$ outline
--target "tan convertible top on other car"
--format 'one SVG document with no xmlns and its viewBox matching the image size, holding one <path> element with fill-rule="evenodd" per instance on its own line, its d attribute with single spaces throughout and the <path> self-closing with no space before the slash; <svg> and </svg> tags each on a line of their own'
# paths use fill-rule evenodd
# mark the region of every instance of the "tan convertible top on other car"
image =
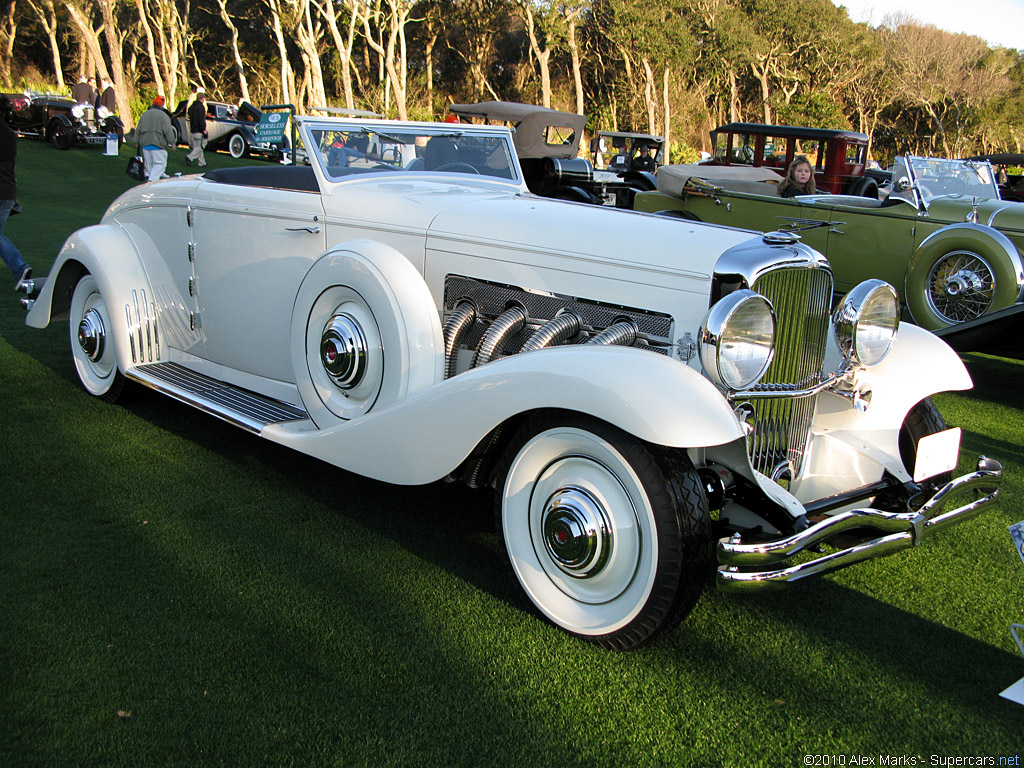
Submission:
<svg viewBox="0 0 1024 768">
<path fill-rule="evenodd" d="M 658 190 L 666 195 L 681 196 L 685 185 L 692 178 L 730 189 L 758 194 L 776 194 L 776 185 L 785 178 L 776 172 L 764 167 L 722 166 L 699 164 L 661 166 L 657 173 Z"/>
</svg>

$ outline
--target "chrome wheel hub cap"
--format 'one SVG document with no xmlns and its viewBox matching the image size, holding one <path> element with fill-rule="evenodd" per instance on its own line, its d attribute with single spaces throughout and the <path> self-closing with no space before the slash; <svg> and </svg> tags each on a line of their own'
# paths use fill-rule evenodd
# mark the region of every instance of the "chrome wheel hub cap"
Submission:
<svg viewBox="0 0 1024 768">
<path fill-rule="evenodd" d="M 79 345 L 89 360 L 96 362 L 101 359 L 105 344 L 105 330 L 101 314 L 94 308 L 87 311 L 80 322 L 77 336 Z"/>
<path fill-rule="evenodd" d="M 948 296 L 955 297 L 970 291 L 981 291 L 983 287 L 983 281 L 977 273 L 969 270 L 961 270 L 949 278 L 946 287 L 946 292 Z"/>
<path fill-rule="evenodd" d="M 543 514 L 543 536 L 547 551 L 555 565 L 567 575 L 581 579 L 589 578 L 601 572 L 607 562 L 612 550 L 613 534 L 605 511 L 594 497 L 581 488 L 567 487 L 558 490 L 547 501 Z"/>
<path fill-rule="evenodd" d="M 995 300 L 995 277 L 989 265 L 978 255 L 967 251 L 950 253 L 941 259 L 932 267 L 929 278 L 928 300 L 931 307 L 945 322 L 954 323 L 976 319 L 991 309 Z"/>
<path fill-rule="evenodd" d="M 320 351 L 322 364 L 327 373 L 337 386 L 342 389 L 351 389 L 357 386 L 363 378 L 367 365 L 367 346 L 365 337 L 359 324 L 354 317 L 346 313 L 332 315 L 325 327 L 321 339 Z"/>
</svg>

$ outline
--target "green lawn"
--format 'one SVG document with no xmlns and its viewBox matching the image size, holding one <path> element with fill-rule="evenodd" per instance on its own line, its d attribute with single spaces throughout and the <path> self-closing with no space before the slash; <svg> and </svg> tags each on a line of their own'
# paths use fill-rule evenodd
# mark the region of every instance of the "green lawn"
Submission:
<svg viewBox="0 0 1024 768">
<path fill-rule="evenodd" d="M 523 610 L 496 551 L 489 494 L 455 486 L 393 487 L 356 477 L 233 428 L 152 392 L 124 406 L 109 406 L 84 394 L 72 370 L 67 324 L 31 331 L 4 275 L 0 305 L 0 456 L 0 766 L 688 766 L 800 766 L 809 754 L 915 756 L 920 766 L 957 755 L 1010 756 L 1023 749 L 1024 709 L 997 696 L 1024 673 L 1007 625 L 1024 621 L 1024 570 L 1005 527 L 1022 518 L 1023 363 L 989 356 L 968 356 L 975 390 L 936 398 L 951 423 L 964 427 L 963 470 L 982 452 L 1001 459 L 1007 468 L 1000 507 L 918 549 L 861 565 L 783 593 L 737 597 L 708 592 L 685 624 L 652 647 L 624 655 L 600 651 L 560 633 Z M 18 171 L 24 211 L 5 230 L 43 275 L 69 232 L 97 221 L 106 205 L 133 182 L 123 173 L 129 150 L 114 160 L 95 147 L 59 152 L 42 143 L 20 141 Z M 172 153 L 169 172 L 185 171 L 182 150 Z M 224 155 L 211 155 L 211 166 L 239 164 Z"/>
</svg>

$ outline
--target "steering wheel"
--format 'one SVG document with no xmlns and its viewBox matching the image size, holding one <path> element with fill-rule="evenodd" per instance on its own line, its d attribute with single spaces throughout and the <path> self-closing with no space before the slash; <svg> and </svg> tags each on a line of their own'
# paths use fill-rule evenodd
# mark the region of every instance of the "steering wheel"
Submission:
<svg viewBox="0 0 1024 768">
<path fill-rule="evenodd" d="M 463 162 L 450 162 L 434 168 L 433 170 L 438 172 L 449 171 L 474 174 L 479 175 L 479 171 L 473 166 Z"/>
</svg>

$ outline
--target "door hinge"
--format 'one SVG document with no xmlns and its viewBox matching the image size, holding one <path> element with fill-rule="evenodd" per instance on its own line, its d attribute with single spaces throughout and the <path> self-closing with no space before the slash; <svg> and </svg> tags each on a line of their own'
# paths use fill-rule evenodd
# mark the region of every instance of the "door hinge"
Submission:
<svg viewBox="0 0 1024 768">
<path fill-rule="evenodd" d="M 186 211 L 187 220 L 187 224 L 189 227 L 193 227 L 193 210 L 191 206 L 189 206 Z"/>
<path fill-rule="evenodd" d="M 194 292 L 195 288 L 194 283 L 194 278 L 190 277 L 188 287 L 190 297 L 194 296 Z"/>
<path fill-rule="evenodd" d="M 194 250 L 195 248 L 194 243 L 190 242 L 188 244 L 188 258 L 189 262 L 194 262 Z"/>
</svg>

